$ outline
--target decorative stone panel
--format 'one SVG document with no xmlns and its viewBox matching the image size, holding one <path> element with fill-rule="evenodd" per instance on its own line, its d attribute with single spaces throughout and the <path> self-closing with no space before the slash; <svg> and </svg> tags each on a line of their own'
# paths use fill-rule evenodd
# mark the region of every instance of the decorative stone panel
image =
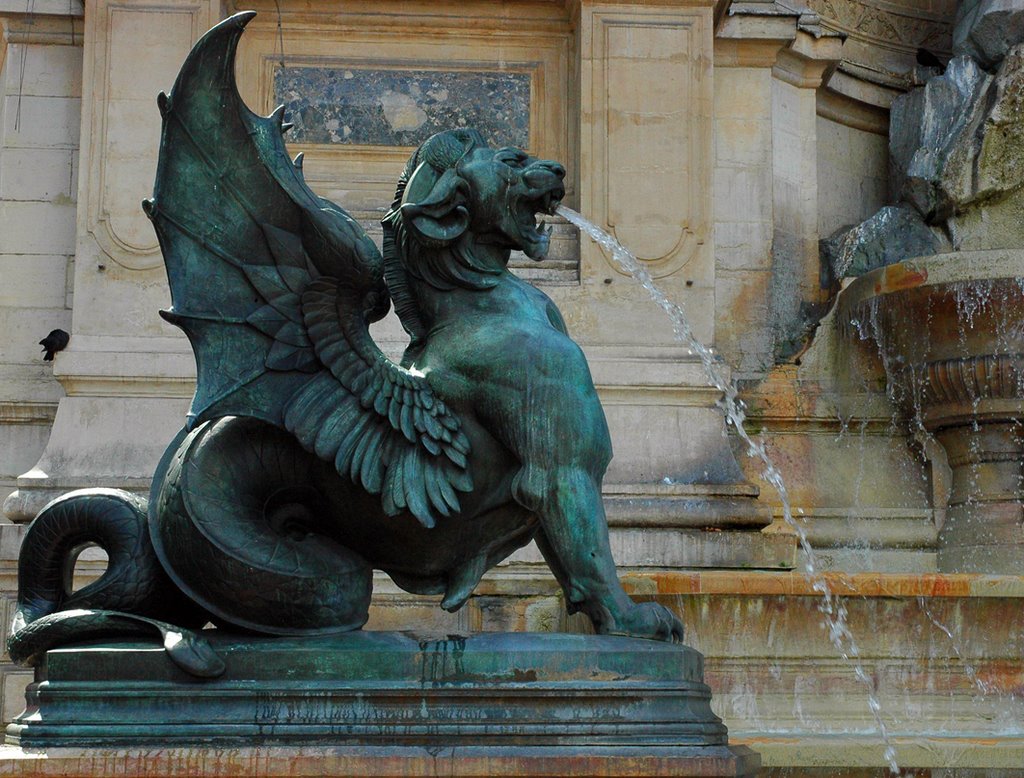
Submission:
<svg viewBox="0 0 1024 778">
<path fill-rule="evenodd" d="M 311 64 L 294 67 L 279 67 L 274 74 L 274 99 L 285 106 L 287 120 L 295 125 L 289 139 L 296 143 L 327 145 L 338 144 L 368 146 L 417 146 L 435 133 L 458 127 L 471 127 L 480 131 L 492 144 L 530 148 L 529 130 L 531 74 L 527 71 L 445 70 L 320 66 Z"/>
<path fill-rule="evenodd" d="M 683 8 L 662 9 L 646 7 L 598 8 L 582 16 L 590 90 L 584 92 L 584 115 L 592 117 L 584 156 L 592 172 L 588 217 L 605 226 L 644 263 L 656 278 L 674 274 L 697 256 L 708 237 L 710 170 L 703 153 L 710 147 L 711 99 L 710 61 L 705 57 L 710 41 L 710 17 L 703 9 Z"/>
</svg>

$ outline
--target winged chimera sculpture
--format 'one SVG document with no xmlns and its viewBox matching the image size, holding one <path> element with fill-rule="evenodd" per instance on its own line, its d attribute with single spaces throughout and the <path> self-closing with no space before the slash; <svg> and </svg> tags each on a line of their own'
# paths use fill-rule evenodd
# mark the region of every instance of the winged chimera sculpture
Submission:
<svg viewBox="0 0 1024 778">
<path fill-rule="evenodd" d="M 553 212 L 564 194 L 562 166 L 510 148 L 494 150 L 473 129 L 439 133 L 420 146 L 406 165 L 384 225 L 384 256 L 345 210 L 312 192 L 284 147 L 283 106 L 266 118 L 250 112 L 236 90 L 233 56 L 251 11 L 226 19 L 201 38 L 185 62 L 170 95 L 159 95 L 163 128 L 154 198 L 144 204 L 160 238 L 174 306 L 162 315 L 187 333 L 196 354 L 199 381 L 186 427 L 170 445 L 155 475 L 148 507 L 123 491 L 90 490 L 63 497 L 44 508 L 27 533 L 20 562 L 18 610 L 10 643 L 12 659 L 34 663 L 55 643 L 157 628 L 174 660 L 195 675 L 216 675 L 224 667 L 202 639 L 190 629 L 208 621 L 269 634 L 319 634 L 357 629 L 366 622 L 375 567 L 411 593 L 443 594 L 442 607 L 452 611 L 463 605 L 486 570 L 534 539 L 564 590 L 569 611 L 584 610 L 598 632 L 668 640 L 683 638 L 680 621 L 656 603 L 634 603 L 620 587 L 611 553 L 599 487 L 611 455 L 609 434 L 585 359 L 550 298 L 506 270 L 512 248 L 540 260 L 548 249 L 549 233 L 534 215 Z M 400 366 L 387 359 L 369 336 L 368 324 L 385 316 L 391 301 L 411 340 Z M 107 549 L 110 567 L 97 582 L 72 595 L 67 584 L 77 550 L 90 541 Z"/>
</svg>

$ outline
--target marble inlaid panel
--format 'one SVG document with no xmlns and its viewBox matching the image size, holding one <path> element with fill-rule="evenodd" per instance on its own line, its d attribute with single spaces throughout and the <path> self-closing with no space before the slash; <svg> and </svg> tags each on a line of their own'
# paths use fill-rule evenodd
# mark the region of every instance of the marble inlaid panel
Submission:
<svg viewBox="0 0 1024 778">
<path fill-rule="evenodd" d="M 278 67 L 274 74 L 274 101 L 285 104 L 287 121 L 295 123 L 288 140 L 295 143 L 400 146 L 416 146 L 436 132 L 461 127 L 475 127 L 495 145 L 529 148 L 530 100 L 530 74 L 525 72 L 470 70 L 419 70 L 373 69 L 337 66 L 292 66 Z"/>
</svg>

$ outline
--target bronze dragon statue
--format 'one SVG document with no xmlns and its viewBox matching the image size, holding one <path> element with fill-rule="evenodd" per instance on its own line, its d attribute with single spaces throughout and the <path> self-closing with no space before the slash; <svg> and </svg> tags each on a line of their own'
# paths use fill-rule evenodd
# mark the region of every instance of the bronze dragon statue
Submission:
<svg viewBox="0 0 1024 778">
<path fill-rule="evenodd" d="M 28 531 L 20 562 L 18 611 L 9 645 L 12 659 L 34 663 L 55 643 L 158 629 L 173 660 L 193 674 L 217 675 L 224 666 L 195 629 L 208 622 L 272 635 L 320 634 L 358 629 L 366 622 L 374 569 L 383 570 L 407 592 L 443 595 L 442 608 L 462 607 L 485 571 L 534 539 L 564 592 L 569 611 L 585 611 L 599 633 L 681 641 L 683 626 L 666 608 L 630 600 L 617 579 L 601 497 L 601 480 L 612 454 L 608 429 L 585 359 L 550 298 L 506 269 L 511 249 L 541 259 L 551 236 L 535 215 L 553 212 L 564 195 L 564 167 L 513 148 L 494 149 L 473 129 L 439 133 L 418 147 L 401 175 L 393 205 L 384 219 L 383 253 L 343 209 L 313 193 L 284 147 L 283 107 L 263 118 L 247 109 L 235 84 L 234 55 L 250 13 L 239 13 L 208 31 L 188 56 L 170 94 L 159 96 L 163 127 L 154 197 L 144 204 L 160 239 L 173 303 L 162 315 L 187 333 L 197 358 L 198 382 L 186 426 L 169 447 L 154 477 L 148 507 L 123 491 L 93 490 L 69 495 L 45 507 Z M 411 340 L 400 365 L 388 360 L 371 338 L 367 326 L 385 315 L 392 303 Z M 71 595 L 68 583 L 76 551 L 89 542 L 107 548 L 110 567 L 98 581 Z"/>
</svg>

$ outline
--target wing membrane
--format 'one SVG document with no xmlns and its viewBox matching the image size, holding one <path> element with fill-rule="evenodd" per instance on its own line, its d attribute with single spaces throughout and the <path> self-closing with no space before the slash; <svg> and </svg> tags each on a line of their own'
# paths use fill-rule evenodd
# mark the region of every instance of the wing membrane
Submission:
<svg viewBox="0 0 1024 778">
<path fill-rule="evenodd" d="M 267 118 L 253 114 L 239 97 L 233 61 L 240 36 L 254 14 L 247 11 L 218 24 L 197 43 L 182 68 L 169 96 L 159 97 L 163 126 L 154 198 L 143 204 L 155 227 L 164 256 L 173 306 L 162 315 L 187 333 L 197 359 L 197 386 L 187 424 L 226 415 L 252 416 L 290 430 L 303 446 L 382 499 L 387 514 L 409 509 L 427 526 L 458 509 L 457 491 L 472 487 L 465 463 L 469 447 L 457 417 L 434 394 L 426 379 L 390 362 L 368 336 L 368 315 L 387 311 L 382 257 L 358 223 L 338 206 L 314 194 L 301 175 L 301 160 L 289 161 L 283 140 L 282 108 Z"/>
</svg>

